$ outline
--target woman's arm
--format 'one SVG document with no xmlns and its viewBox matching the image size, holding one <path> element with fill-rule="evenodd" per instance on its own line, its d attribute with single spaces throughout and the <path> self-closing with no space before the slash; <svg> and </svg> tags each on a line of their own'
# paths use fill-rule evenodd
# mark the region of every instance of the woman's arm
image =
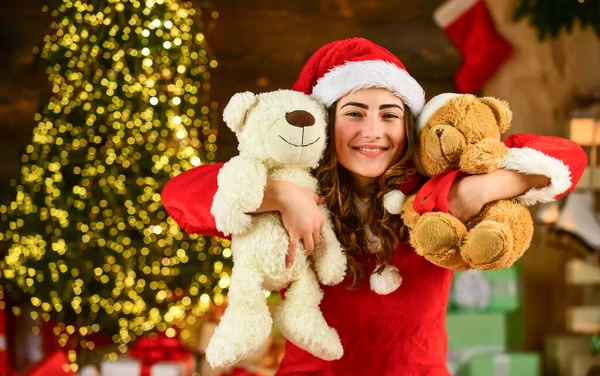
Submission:
<svg viewBox="0 0 600 376">
<path fill-rule="evenodd" d="M 298 241 L 302 240 L 307 255 L 312 253 L 321 236 L 322 228 L 325 220 L 321 211 L 318 206 L 324 202 L 324 199 L 310 190 L 305 188 L 301 188 L 290 182 L 284 181 L 268 181 L 263 202 L 256 212 L 279 211 L 281 214 L 283 224 L 287 231 L 290 239 L 286 260 L 286 264 L 288 268 L 292 266 L 294 261 Z"/>
<path fill-rule="evenodd" d="M 501 169 L 488 174 L 474 175 L 464 177 L 456 180 L 449 192 L 448 197 L 448 203 L 450 212 L 456 217 L 463 222 L 467 221 L 478 213 L 486 203 L 498 200 L 514 198 L 523 194 L 531 189 L 539 189 L 550 185 L 550 178 L 544 175 L 529 175 L 509 170 Z"/>
<path fill-rule="evenodd" d="M 227 237 L 217 230 L 214 218 L 210 212 L 215 194 L 218 188 L 217 177 L 223 163 L 203 165 L 187 171 L 168 181 L 161 193 L 162 202 L 169 215 L 187 232 L 207 236 Z M 317 205 L 323 203 L 322 199 L 309 190 L 298 187 L 292 183 L 283 181 L 267 181 L 263 200 L 256 212 L 279 211 L 282 215 L 282 221 L 290 237 L 290 243 L 287 260 L 288 266 L 292 263 L 298 241 L 302 240 L 307 253 L 312 252 L 316 243 L 320 237 L 321 229 L 324 219 Z"/>
<path fill-rule="evenodd" d="M 550 202 L 565 196 L 574 189 L 582 175 L 588 162 L 586 154 L 580 146 L 569 140 L 557 137 L 522 134 L 517 134 L 507 138 L 504 142 L 509 151 L 503 162 L 500 170 L 487 174 L 469 176 L 458 180 L 454 183 L 448 195 L 449 211 L 463 221 L 472 218 L 486 203 L 500 199 L 516 198 L 520 202 L 526 205 L 532 205 L 539 202 Z"/>
</svg>

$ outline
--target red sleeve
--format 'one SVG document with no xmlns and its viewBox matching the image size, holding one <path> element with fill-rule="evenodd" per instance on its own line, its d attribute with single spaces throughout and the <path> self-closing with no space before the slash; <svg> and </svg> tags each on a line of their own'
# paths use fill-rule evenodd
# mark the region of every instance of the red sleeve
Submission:
<svg viewBox="0 0 600 376">
<path fill-rule="evenodd" d="M 167 212 L 175 221 L 180 226 L 188 233 L 197 234 L 205 236 L 218 236 L 224 238 L 228 238 L 216 229 L 215 221 L 210 212 L 214 196 L 218 188 L 217 181 L 217 177 L 220 169 L 224 163 L 215 163 L 217 164 L 202 165 L 182 173 L 168 181 L 162 190 L 161 197 L 164 206 Z"/>
<path fill-rule="evenodd" d="M 501 168 L 517 171 L 522 173 L 544 175 L 550 178 L 550 185 L 539 189 L 532 189 L 517 198 L 523 204 L 530 205 L 540 202 L 550 202 L 566 195 L 576 187 L 588 163 L 587 157 L 583 149 L 577 144 L 569 140 L 557 137 L 526 134 L 516 134 L 508 137 L 504 142 L 509 151 L 502 164 Z"/>
</svg>

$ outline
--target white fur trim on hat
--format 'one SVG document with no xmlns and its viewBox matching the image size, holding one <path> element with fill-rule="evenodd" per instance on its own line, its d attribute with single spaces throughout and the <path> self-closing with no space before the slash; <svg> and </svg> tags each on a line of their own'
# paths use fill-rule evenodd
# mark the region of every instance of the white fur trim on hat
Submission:
<svg viewBox="0 0 600 376">
<path fill-rule="evenodd" d="M 430 118 L 443 106 L 450 100 L 453 98 L 461 96 L 461 94 L 451 93 L 444 93 L 436 96 L 431 99 L 423 108 L 419 116 L 416 121 L 416 127 L 417 133 L 420 133 Z"/>
<path fill-rule="evenodd" d="M 399 97 L 408 106 L 415 117 L 419 114 L 425 103 L 425 96 L 424 91 L 414 78 L 409 75 L 407 71 L 392 63 L 380 60 L 364 60 L 366 61 L 348 62 L 332 69 L 319 79 L 313 89 L 312 96 L 329 108 L 333 103 L 343 96 L 360 89 L 377 87 L 387 89 Z"/>
<path fill-rule="evenodd" d="M 555 200 L 555 196 L 565 192 L 571 185 L 571 176 L 569 167 L 558 159 L 547 155 L 540 151 L 527 147 L 522 148 L 510 148 L 502 163 L 501 168 L 517 171 L 521 173 L 529 174 L 544 175 L 550 178 L 551 182 L 548 186 L 541 188 L 534 188 L 515 198 L 521 203 L 525 205 L 532 205 L 539 202 L 545 203 L 550 202 Z"/>
<path fill-rule="evenodd" d="M 402 205 L 405 200 L 406 196 L 402 191 L 398 190 L 392 190 L 384 195 L 383 200 L 383 204 L 386 211 L 391 214 L 400 214 Z"/>
<path fill-rule="evenodd" d="M 375 292 L 380 295 L 386 295 L 393 292 L 398 289 L 401 284 L 402 280 L 398 268 L 392 265 L 386 265 L 380 275 L 374 271 L 371 275 L 370 280 L 370 284 L 371 290 Z"/>
<path fill-rule="evenodd" d="M 473 7 L 477 2 L 479 0 L 449 0 L 444 3 L 435 10 L 433 14 L 433 18 L 435 22 L 439 27 L 444 28 L 448 25 L 452 23 L 469 9 Z"/>
</svg>

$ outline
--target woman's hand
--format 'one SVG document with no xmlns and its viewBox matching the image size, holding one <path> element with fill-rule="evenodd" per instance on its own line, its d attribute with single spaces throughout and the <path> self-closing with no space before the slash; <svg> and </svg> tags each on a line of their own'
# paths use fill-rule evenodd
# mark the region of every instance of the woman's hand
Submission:
<svg viewBox="0 0 600 376">
<path fill-rule="evenodd" d="M 480 184 L 486 181 L 482 177 L 489 174 L 483 175 L 472 175 L 457 179 L 453 184 L 448 194 L 448 208 L 451 214 L 462 222 L 465 223 L 477 214 L 487 202 L 487 198 Z"/>
<path fill-rule="evenodd" d="M 532 175 L 524 174 L 510 170 L 500 169 L 488 174 L 484 174 L 467 176 L 456 180 L 449 191 L 448 198 L 449 209 L 452 214 L 464 223 L 475 216 L 481 209 L 486 204 L 493 201 L 504 199 L 510 199 L 518 196 L 533 188 L 541 188 L 551 183 L 547 176 L 541 175 Z"/>
<path fill-rule="evenodd" d="M 289 269 L 293 264 L 297 247 L 298 241 L 301 240 L 304 246 L 306 255 L 310 255 L 313 251 L 320 238 L 324 221 L 324 217 L 318 206 L 324 202 L 324 199 L 320 197 L 312 191 L 308 189 L 299 187 L 291 182 L 283 181 L 267 181 L 263 202 L 256 212 L 277 211 L 281 213 L 283 224 L 288 233 L 290 240 L 286 260 L 286 265 Z"/>
</svg>

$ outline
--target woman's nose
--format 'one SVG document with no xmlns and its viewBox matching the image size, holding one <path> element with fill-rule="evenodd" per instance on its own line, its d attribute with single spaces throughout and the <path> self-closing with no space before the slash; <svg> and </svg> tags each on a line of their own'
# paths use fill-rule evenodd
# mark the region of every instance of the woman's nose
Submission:
<svg viewBox="0 0 600 376">
<path fill-rule="evenodd" d="M 296 110 L 286 114 L 286 119 L 288 123 L 294 126 L 302 128 L 303 127 L 311 126 L 315 124 L 315 120 L 314 116 L 310 113 L 306 111 L 300 110 Z"/>
<path fill-rule="evenodd" d="M 383 129 L 383 125 L 381 121 L 379 119 L 375 118 L 368 118 L 367 117 L 365 126 L 363 129 L 363 136 L 369 138 L 380 138 L 382 137 Z"/>
</svg>

